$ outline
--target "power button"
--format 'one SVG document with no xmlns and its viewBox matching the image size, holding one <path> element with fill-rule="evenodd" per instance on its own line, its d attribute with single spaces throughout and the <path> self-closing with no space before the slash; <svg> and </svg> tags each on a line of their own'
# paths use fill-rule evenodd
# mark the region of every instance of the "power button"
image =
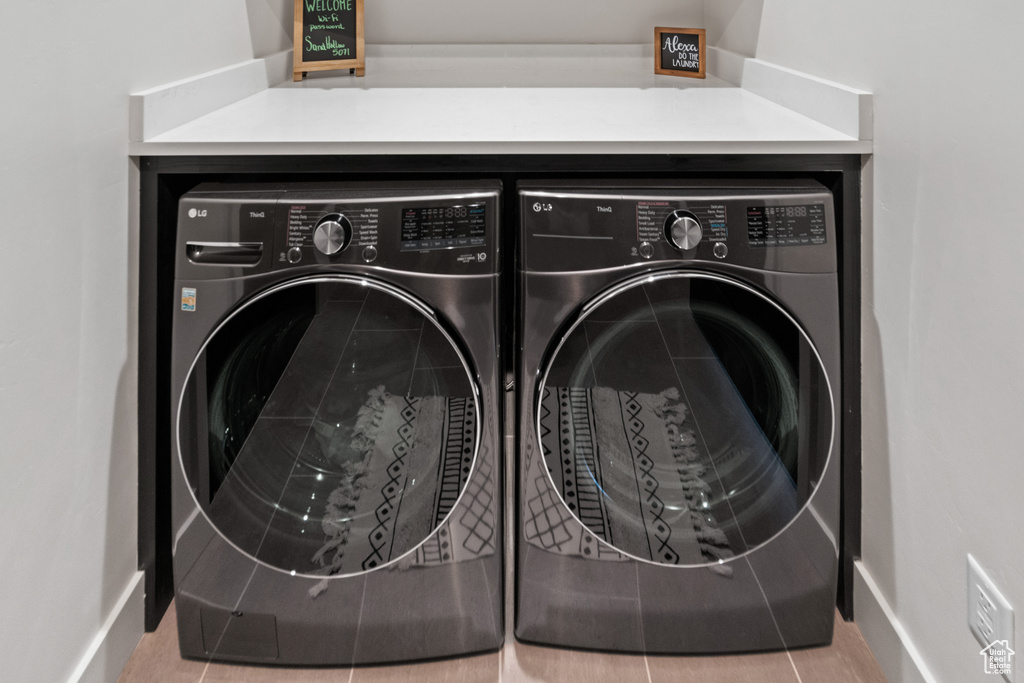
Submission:
<svg viewBox="0 0 1024 683">
<path fill-rule="evenodd" d="M 287 259 L 290 264 L 295 264 L 299 262 L 302 257 L 302 253 L 300 247 L 293 247 L 288 250 L 287 255 Z"/>
<path fill-rule="evenodd" d="M 638 252 L 641 257 L 645 259 L 649 259 L 653 256 L 654 250 L 653 245 L 649 242 L 642 242 L 638 248 Z"/>
</svg>

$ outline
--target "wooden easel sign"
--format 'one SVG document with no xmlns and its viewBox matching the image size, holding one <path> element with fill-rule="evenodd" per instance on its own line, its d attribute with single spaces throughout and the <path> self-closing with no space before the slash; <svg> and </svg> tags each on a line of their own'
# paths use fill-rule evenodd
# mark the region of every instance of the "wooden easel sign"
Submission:
<svg viewBox="0 0 1024 683">
<path fill-rule="evenodd" d="M 365 75 L 365 57 L 363 0 L 294 0 L 294 32 L 293 81 L 301 81 L 309 71 L 351 69 L 358 76 Z"/>
<path fill-rule="evenodd" d="M 655 74 L 670 75 L 705 79 L 706 57 L 706 29 L 669 28 L 659 27 L 655 29 Z"/>
</svg>

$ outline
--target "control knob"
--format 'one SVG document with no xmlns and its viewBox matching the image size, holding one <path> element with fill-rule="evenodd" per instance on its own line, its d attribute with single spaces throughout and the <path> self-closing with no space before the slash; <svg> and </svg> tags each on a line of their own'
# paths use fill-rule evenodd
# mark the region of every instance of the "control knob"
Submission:
<svg viewBox="0 0 1024 683">
<path fill-rule="evenodd" d="M 342 214 L 332 214 L 322 217 L 314 229 L 313 238 L 314 245 L 318 251 L 329 256 L 334 255 L 344 250 L 351 240 L 352 230 L 351 222 Z"/>
<path fill-rule="evenodd" d="M 687 211 L 676 210 L 668 217 L 665 224 L 666 239 L 678 249 L 683 250 L 690 250 L 696 247 L 702 239 L 703 234 L 700 222 L 695 215 Z"/>
</svg>

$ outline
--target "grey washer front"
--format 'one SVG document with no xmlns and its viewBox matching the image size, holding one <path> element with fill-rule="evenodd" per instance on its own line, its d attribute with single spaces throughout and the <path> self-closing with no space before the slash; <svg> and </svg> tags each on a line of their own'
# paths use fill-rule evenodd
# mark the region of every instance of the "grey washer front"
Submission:
<svg viewBox="0 0 1024 683">
<path fill-rule="evenodd" d="M 686 654 L 777 650 L 831 643 L 837 578 L 839 513 L 840 351 L 836 237 L 831 193 L 814 181 L 535 182 L 519 184 L 518 327 L 518 418 L 515 634 L 522 641 L 609 651 Z"/>
<path fill-rule="evenodd" d="M 501 421 L 499 324 L 500 182 L 462 181 L 454 183 L 203 185 L 182 197 L 178 208 L 172 349 L 172 440 L 178 461 L 172 469 L 175 598 L 181 655 L 197 659 L 297 665 L 351 665 L 445 657 L 497 649 L 503 643 Z"/>
</svg>

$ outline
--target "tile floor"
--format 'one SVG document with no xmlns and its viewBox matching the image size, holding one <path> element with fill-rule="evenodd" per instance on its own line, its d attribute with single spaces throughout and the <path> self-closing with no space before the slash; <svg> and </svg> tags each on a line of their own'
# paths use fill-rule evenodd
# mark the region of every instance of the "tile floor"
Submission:
<svg viewBox="0 0 1024 683">
<path fill-rule="evenodd" d="M 886 679 L 855 624 L 845 622 L 837 615 L 832 646 L 787 652 L 714 657 L 679 657 L 605 654 L 534 646 L 508 641 L 500 652 L 435 662 L 379 667 L 316 669 L 241 666 L 183 660 L 178 652 L 174 604 L 155 632 L 145 634 L 119 678 L 119 683 L 151 682 L 184 683 L 244 682 L 249 683 L 318 683 L 322 682 L 379 683 L 398 681 L 469 683 L 583 682 L 588 683 L 716 683 L 729 682 L 804 683 L 885 683 Z"/>
</svg>

